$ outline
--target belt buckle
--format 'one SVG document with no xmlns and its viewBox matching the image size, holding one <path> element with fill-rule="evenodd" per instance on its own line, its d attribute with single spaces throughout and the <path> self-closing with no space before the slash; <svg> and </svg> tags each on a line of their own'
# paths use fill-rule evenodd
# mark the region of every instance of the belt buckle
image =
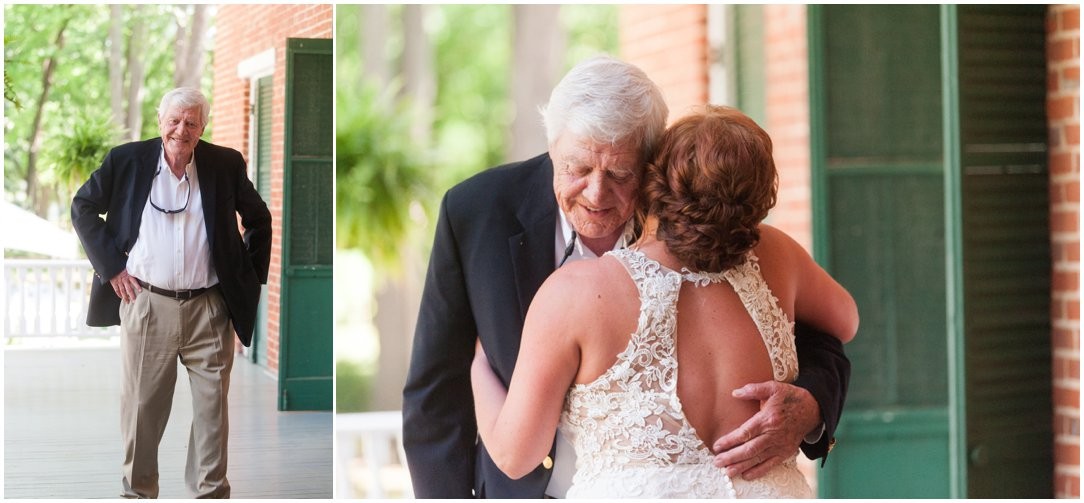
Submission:
<svg viewBox="0 0 1084 503">
<path fill-rule="evenodd" d="M 175 300 L 190 300 L 192 297 L 192 290 L 186 291 L 175 291 L 174 296 Z"/>
</svg>

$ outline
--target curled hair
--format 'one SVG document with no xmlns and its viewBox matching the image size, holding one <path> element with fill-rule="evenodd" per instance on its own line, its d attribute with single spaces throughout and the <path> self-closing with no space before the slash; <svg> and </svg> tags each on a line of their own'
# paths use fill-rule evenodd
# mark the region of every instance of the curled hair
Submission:
<svg viewBox="0 0 1084 503">
<path fill-rule="evenodd" d="M 165 94 L 162 99 L 157 110 L 159 118 L 173 106 L 177 106 L 183 109 L 189 109 L 198 107 L 200 111 L 201 127 L 205 127 L 208 122 L 210 104 L 204 95 L 199 90 L 188 87 L 182 87 L 173 89 Z"/>
<path fill-rule="evenodd" d="M 654 162 L 647 166 L 641 193 L 641 207 L 658 219 L 657 237 L 682 264 L 699 271 L 720 272 L 743 262 L 745 254 L 758 243 L 760 236 L 758 226 L 776 202 L 777 174 L 772 155 L 772 144 L 769 135 L 751 119 L 735 108 L 707 105 L 694 113 L 677 121 L 664 133 Z"/>
<path fill-rule="evenodd" d="M 600 144 L 615 144 L 630 140 L 636 144 L 642 159 L 650 159 L 663 132 L 668 114 L 668 108 L 657 85 L 638 67 L 608 56 L 597 56 L 579 63 L 567 73 L 552 91 L 548 104 L 540 108 L 546 131 L 548 144 L 553 145 L 564 131 Z"/>
</svg>

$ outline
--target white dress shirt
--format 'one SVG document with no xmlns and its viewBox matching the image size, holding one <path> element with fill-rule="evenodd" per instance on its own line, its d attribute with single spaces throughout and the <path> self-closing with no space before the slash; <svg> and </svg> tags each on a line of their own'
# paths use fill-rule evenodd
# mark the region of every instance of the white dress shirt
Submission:
<svg viewBox="0 0 1084 503">
<path fill-rule="evenodd" d="M 152 181 L 150 195 L 143 211 L 137 240 L 129 253 L 126 268 L 129 274 L 152 285 L 169 290 L 189 290 L 209 287 L 219 283 L 211 259 L 198 178 L 194 159 L 185 167 L 185 175 L 179 179 L 171 172 L 162 152 L 159 157 L 157 172 Z M 152 203 L 165 210 L 175 210 L 185 207 L 185 211 L 169 214 L 154 208 Z"/>
</svg>

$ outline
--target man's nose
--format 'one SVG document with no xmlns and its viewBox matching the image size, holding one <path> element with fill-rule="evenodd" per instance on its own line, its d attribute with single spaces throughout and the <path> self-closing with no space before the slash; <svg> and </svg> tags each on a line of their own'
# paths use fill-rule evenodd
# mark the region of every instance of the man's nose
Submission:
<svg viewBox="0 0 1084 503">
<path fill-rule="evenodd" d="M 609 189 L 607 180 L 603 170 L 596 170 L 588 176 L 586 186 L 583 192 L 585 199 L 592 203 L 601 203 Z"/>
</svg>

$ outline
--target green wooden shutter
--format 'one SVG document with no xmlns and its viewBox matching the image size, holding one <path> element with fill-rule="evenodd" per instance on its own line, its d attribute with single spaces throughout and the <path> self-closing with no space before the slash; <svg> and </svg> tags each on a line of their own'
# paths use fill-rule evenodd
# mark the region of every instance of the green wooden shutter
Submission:
<svg viewBox="0 0 1084 503">
<path fill-rule="evenodd" d="M 962 265 L 965 339 L 968 476 L 967 496 L 982 498 L 1053 497 L 1053 457 L 1050 298 L 1050 268 L 1048 180 L 1046 146 L 1044 25 L 1046 6 L 967 5 L 958 7 L 958 56 L 962 239 Z"/>
<path fill-rule="evenodd" d="M 333 379 L 333 331 L 332 292 L 334 175 L 332 151 L 333 139 L 333 68 L 332 39 L 288 39 L 286 61 L 286 110 L 284 224 L 284 270 L 281 325 L 285 327 L 281 343 L 280 382 L 282 389 L 278 406 L 283 410 L 331 410 Z"/>
<path fill-rule="evenodd" d="M 272 130 L 273 76 L 267 76 L 257 80 L 256 119 L 256 143 L 257 189 L 264 201 L 271 201 L 271 138 Z"/>
<path fill-rule="evenodd" d="M 949 491 L 948 410 L 948 365 L 946 355 L 946 323 L 944 213 L 938 15 L 937 6 L 834 6 L 810 6 L 812 128 L 815 195 L 814 218 L 818 260 L 853 294 L 860 309 L 861 325 L 858 337 L 844 348 L 852 361 L 852 376 L 845 412 L 836 434 L 838 442 L 820 476 L 820 496 L 836 498 L 881 498 L 948 497 Z"/>
<path fill-rule="evenodd" d="M 272 90 L 273 76 L 267 76 L 257 80 L 254 110 L 256 129 L 254 137 L 255 145 L 255 154 L 254 159 L 256 176 L 255 183 L 258 192 L 264 201 L 270 205 L 271 201 L 271 139 L 273 94 Z M 263 284 L 257 314 L 257 322 L 252 345 L 252 360 L 260 366 L 268 366 L 268 330 L 267 326 L 268 312 L 268 287 Z"/>
<path fill-rule="evenodd" d="M 293 238 L 290 242 L 291 265 L 331 265 L 334 247 L 333 238 L 333 187 L 334 171 L 332 167 L 333 124 L 331 111 L 333 107 L 333 89 L 332 55 L 309 53 L 315 41 L 309 41 L 309 46 L 295 50 L 292 72 L 290 112 L 293 124 L 290 140 L 292 162 L 291 179 L 292 186 Z M 300 39 L 296 39 L 299 46 L 303 45 Z"/>
</svg>

